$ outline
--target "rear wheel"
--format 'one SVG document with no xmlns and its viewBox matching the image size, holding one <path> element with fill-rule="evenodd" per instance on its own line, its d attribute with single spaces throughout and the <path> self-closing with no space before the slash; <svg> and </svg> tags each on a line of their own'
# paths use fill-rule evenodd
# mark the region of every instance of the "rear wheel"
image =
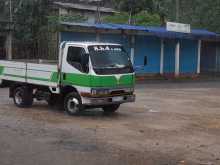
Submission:
<svg viewBox="0 0 220 165">
<path fill-rule="evenodd" d="M 1 79 L 0 80 L 0 88 L 8 87 L 7 86 L 7 82 Z"/>
<path fill-rule="evenodd" d="M 119 109 L 120 105 L 121 104 L 114 104 L 116 105 L 112 105 L 104 106 L 103 109 L 105 113 L 114 113 Z"/>
<path fill-rule="evenodd" d="M 83 110 L 82 102 L 80 96 L 75 92 L 73 92 L 67 95 L 66 96 L 64 100 L 64 110 L 70 115 L 75 115 L 79 113 L 79 112 Z"/>
<path fill-rule="evenodd" d="M 31 89 L 28 87 L 22 86 L 24 87 L 18 87 L 14 90 L 13 97 L 14 102 L 17 107 L 24 108 L 32 106 L 33 102 L 33 93 L 32 89 Z"/>
</svg>

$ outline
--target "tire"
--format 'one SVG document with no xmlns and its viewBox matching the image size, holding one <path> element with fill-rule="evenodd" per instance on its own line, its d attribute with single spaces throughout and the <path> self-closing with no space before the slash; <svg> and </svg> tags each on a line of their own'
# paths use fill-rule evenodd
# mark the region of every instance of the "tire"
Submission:
<svg viewBox="0 0 220 165">
<path fill-rule="evenodd" d="M 13 93 L 13 97 L 14 103 L 17 107 L 24 108 L 31 107 L 33 103 L 33 93 L 32 89 L 28 88 L 30 87 L 22 86 L 24 87 L 19 87 L 15 88 L 14 92 Z"/>
<path fill-rule="evenodd" d="M 67 94 L 64 99 L 64 109 L 67 114 L 72 116 L 78 114 L 79 112 L 83 110 L 82 102 L 80 97 L 76 92 L 72 92 L 72 93 Z"/>
<path fill-rule="evenodd" d="M 6 81 L 5 81 L 1 79 L 0 80 L 0 88 L 4 88 L 8 86 L 7 85 Z"/>
<path fill-rule="evenodd" d="M 106 113 L 114 113 L 119 109 L 120 105 L 121 104 L 116 104 L 114 105 L 110 105 L 103 107 L 103 111 Z"/>
</svg>

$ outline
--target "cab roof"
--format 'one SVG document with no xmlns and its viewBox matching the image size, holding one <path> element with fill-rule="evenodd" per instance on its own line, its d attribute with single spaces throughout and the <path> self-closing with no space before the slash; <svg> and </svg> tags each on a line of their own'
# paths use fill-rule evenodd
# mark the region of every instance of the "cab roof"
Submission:
<svg viewBox="0 0 220 165">
<path fill-rule="evenodd" d="M 79 42 L 67 41 L 66 44 L 71 45 L 80 46 L 84 46 L 89 47 L 87 46 L 101 45 L 111 45 L 120 46 L 121 44 L 112 43 L 100 42 Z"/>
</svg>

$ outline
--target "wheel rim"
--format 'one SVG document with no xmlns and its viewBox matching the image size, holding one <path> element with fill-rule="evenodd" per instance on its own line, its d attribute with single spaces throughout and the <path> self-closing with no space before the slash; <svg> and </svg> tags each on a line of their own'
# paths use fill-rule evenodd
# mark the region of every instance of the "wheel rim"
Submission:
<svg viewBox="0 0 220 165">
<path fill-rule="evenodd" d="M 67 103 L 67 107 L 69 112 L 74 113 L 76 113 L 79 109 L 79 101 L 75 98 L 70 98 Z"/>
<path fill-rule="evenodd" d="M 16 104 L 20 105 L 21 103 L 22 105 L 22 92 L 21 91 L 17 91 L 15 94 L 15 100 Z"/>
</svg>

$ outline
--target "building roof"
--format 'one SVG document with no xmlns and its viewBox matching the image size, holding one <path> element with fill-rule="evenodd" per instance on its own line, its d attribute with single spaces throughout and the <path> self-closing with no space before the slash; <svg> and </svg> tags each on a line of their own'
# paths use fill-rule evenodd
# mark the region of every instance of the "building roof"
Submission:
<svg viewBox="0 0 220 165">
<path fill-rule="evenodd" d="M 145 32 L 152 35 L 156 36 L 160 38 L 165 38 L 176 39 L 174 38 L 181 39 L 205 39 L 220 40 L 220 35 L 216 34 L 218 33 L 211 32 L 207 30 L 201 29 L 193 29 L 192 28 L 191 33 L 182 33 L 167 31 L 165 27 L 147 26 L 136 26 L 124 24 L 115 24 L 109 23 L 97 24 L 79 23 L 61 22 L 61 25 L 70 26 L 76 26 L 90 28 L 98 29 L 115 30 L 130 30 L 138 32 L 139 31 Z"/>
<path fill-rule="evenodd" d="M 71 3 L 55 2 L 54 1 L 54 5 L 56 5 L 62 8 L 73 9 L 80 10 L 93 11 L 93 12 L 97 11 L 97 6 L 89 5 L 85 4 Z M 101 7 L 99 8 L 100 12 L 107 13 L 115 13 L 117 12 L 113 9 L 111 8 Z"/>
</svg>

